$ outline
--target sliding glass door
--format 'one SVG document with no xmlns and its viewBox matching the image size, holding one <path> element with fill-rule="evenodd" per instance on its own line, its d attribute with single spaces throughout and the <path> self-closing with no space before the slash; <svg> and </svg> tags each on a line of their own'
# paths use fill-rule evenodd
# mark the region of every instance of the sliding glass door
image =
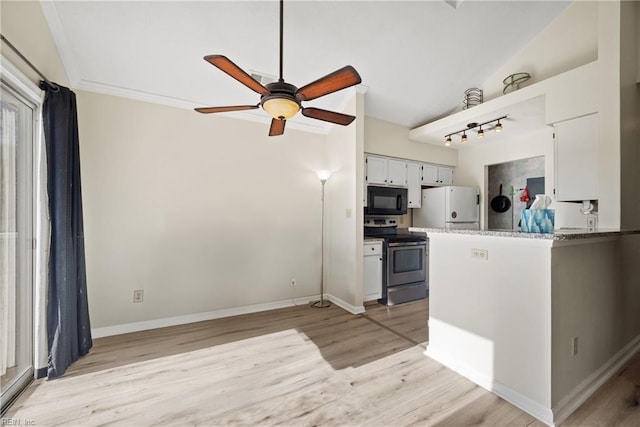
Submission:
<svg viewBox="0 0 640 427">
<path fill-rule="evenodd" d="M 36 106 L 23 96 L 3 79 L 1 84 L 0 99 L 0 360 L 0 383 L 2 408 L 3 412 L 7 405 L 33 378 L 33 223 L 34 189 L 33 182 L 33 151 L 35 134 Z"/>
</svg>

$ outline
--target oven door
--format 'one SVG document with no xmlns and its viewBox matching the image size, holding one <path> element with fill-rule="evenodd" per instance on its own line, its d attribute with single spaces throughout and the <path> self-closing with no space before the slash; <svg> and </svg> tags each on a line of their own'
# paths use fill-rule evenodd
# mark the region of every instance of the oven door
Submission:
<svg viewBox="0 0 640 427">
<path fill-rule="evenodd" d="M 426 242 L 399 242 L 388 244 L 387 261 L 387 287 L 391 287 L 426 280 L 427 271 L 426 260 Z"/>
</svg>

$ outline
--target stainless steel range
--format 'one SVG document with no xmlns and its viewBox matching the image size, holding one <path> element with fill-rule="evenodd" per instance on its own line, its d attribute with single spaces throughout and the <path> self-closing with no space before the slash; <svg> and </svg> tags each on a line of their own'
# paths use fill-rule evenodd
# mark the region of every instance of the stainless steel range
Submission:
<svg viewBox="0 0 640 427">
<path fill-rule="evenodd" d="M 398 229 L 397 220 L 393 218 L 365 218 L 364 225 L 364 237 L 374 237 L 384 239 L 383 252 L 383 273 L 382 298 L 377 302 L 387 305 L 394 305 L 425 298 L 428 294 L 428 258 L 427 237 L 421 233 L 412 233 L 404 229 Z"/>
</svg>

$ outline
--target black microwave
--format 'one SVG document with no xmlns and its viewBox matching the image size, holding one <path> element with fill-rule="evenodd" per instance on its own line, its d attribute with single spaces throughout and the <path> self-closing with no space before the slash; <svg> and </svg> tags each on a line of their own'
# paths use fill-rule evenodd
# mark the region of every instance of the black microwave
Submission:
<svg viewBox="0 0 640 427">
<path fill-rule="evenodd" d="M 367 206 L 365 209 L 365 215 L 403 215 L 407 213 L 407 200 L 408 192 L 406 188 L 381 187 L 373 186 L 367 186 Z"/>
</svg>

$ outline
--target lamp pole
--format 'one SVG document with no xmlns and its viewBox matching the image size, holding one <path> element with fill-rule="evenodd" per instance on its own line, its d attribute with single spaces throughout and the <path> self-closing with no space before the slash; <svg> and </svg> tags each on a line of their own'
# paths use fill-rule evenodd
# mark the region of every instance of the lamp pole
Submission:
<svg viewBox="0 0 640 427">
<path fill-rule="evenodd" d="M 323 287 L 324 279 L 324 213 L 325 187 L 326 182 L 331 175 L 331 171 L 322 170 L 317 172 L 317 174 L 320 180 L 322 185 L 321 208 L 321 246 L 320 291 L 320 301 L 315 301 L 310 303 L 311 307 L 320 308 L 326 308 L 331 306 L 331 301 L 324 301 L 324 291 Z"/>
</svg>

